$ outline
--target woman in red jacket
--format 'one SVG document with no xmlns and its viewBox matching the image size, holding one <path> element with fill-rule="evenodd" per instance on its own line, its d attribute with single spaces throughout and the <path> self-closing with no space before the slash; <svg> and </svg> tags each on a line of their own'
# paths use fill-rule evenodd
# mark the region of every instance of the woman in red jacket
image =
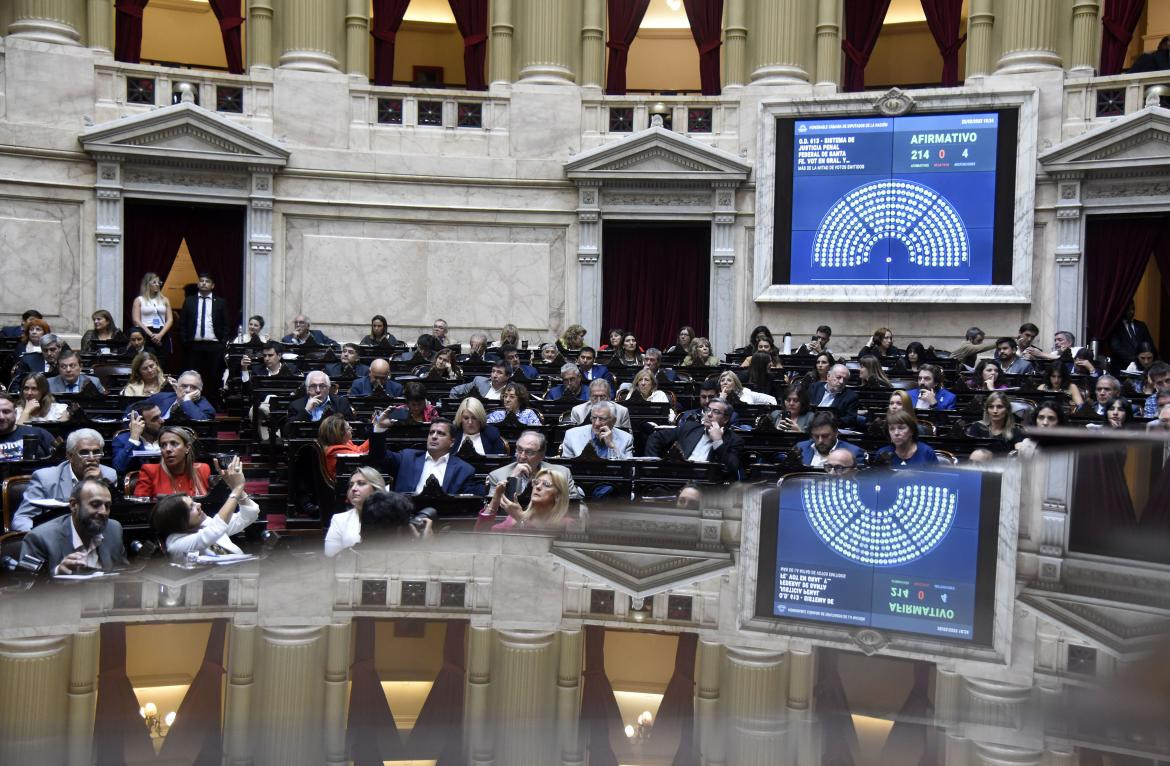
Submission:
<svg viewBox="0 0 1170 766">
<path fill-rule="evenodd" d="M 156 497 L 179 493 L 183 493 L 193 496 L 206 495 L 209 486 L 210 468 L 208 464 L 194 462 L 195 434 L 187 428 L 176 426 L 166 426 L 161 431 L 159 438 L 161 462 L 142 465 L 133 495 L 139 497 Z"/>
</svg>

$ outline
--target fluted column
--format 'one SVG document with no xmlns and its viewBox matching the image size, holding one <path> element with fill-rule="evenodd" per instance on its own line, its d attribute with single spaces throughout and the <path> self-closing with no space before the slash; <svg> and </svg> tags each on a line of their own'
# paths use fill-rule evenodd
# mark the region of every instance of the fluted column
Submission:
<svg viewBox="0 0 1170 766">
<path fill-rule="evenodd" d="M 99 635 L 97 629 L 86 629 L 73 634 L 67 696 L 68 712 L 68 765 L 73 766 L 87 766 L 92 763 L 92 747 L 96 709 Z"/>
<path fill-rule="evenodd" d="M 348 0 L 345 21 L 346 38 L 345 69 L 347 74 L 368 80 L 369 52 L 369 10 L 370 6 L 368 0 Z"/>
<path fill-rule="evenodd" d="M 228 646 L 227 687 L 224 714 L 224 739 L 227 765 L 240 766 L 251 763 L 251 724 L 250 711 L 254 685 L 255 652 L 257 628 L 253 625 L 240 625 L 232 624 L 229 628 Z"/>
<path fill-rule="evenodd" d="M 752 83 L 766 85 L 808 82 L 807 59 L 808 41 L 812 38 L 811 13 L 813 6 L 806 0 L 757 0 L 754 4 L 755 15 L 751 35 L 755 66 L 751 76 Z"/>
<path fill-rule="evenodd" d="M 281 27 L 282 51 L 278 66 L 311 71 L 336 72 L 340 69 L 337 47 L 339 15 L 344 6 L 335 2 L 321 2 L 317 0 L 283 0 L 279 19 Z"/>
<path fill-rule="evenodd" d="M 494 764 L 492 731 L 490 725 L 492 714 L 490 695 L 491 687 L 491 663 L 494 635 L 490 628 L 471 626 L 469 630 L 469 643 L 467 667 L 467 681 L 465 717 L 466 721 L 468 762 L 474 766 L 490 766 Z"/>
<path fill-rule="evenodd" d="M 7 32 L 9 36 L 45 42 L 72 45 L 80 45 L 81 37 L 79 31 L 86 19 L 85 0 L 13 0 L 12 20 Z"/>
<path fill-rule="evenodd" d="M 0 764 L 62 763 L 66 760 L 66 739 L 69 708 L 67 693 L 69 677 L 69 639 L 65 637 L 50 637 L 5 640 L 0 642 Z"/>
<path fill-rule="evenodd" d="M 975 743 L 972 761 L 971 762 L 980 766 L 1040 766 L 1044 759 L 1044 752 L 1036 751 L 1003 745 L 984 743 Z"/>
<path fill-rule="evenodd" d="M 519 76 L 520 80 L 536 83 L 563 84 L 576 81 L 572 66 L 571 48 L 579 37 L 575 24 L 566 22 L 564 5 L 544 0 L 518 0 L 521 11 L 518 17 L 522 55 Z"/>
<path fill-rule="evenodd" d="M 724 92 L 729 88 L 742 87 L 747 81 L 747 52 L 748 34 L 746 20 L 745 0 L 725 0 L 724 57 Z"/>
<path fill-rule="evenodd" d="M 986 76 L 991 73 L 993 64 L 992 57 L 992 38 L 995 19 L 993 4 L 994 0 L 970 0 L 970 7 L 968 19 L 968 29 L 966 67 L 966 78 Z"/>
<path fill-rule="evenodd" d="M 495 752 L 496 763 L 512 766 L 546 766 L 556 758 L 556 732 L 548 726 L 548 716 L 555 703 L 554 677 L 557 654 L 553 633 L 518 631 L 498 631 L 496 653 L 492 662 L 493 672 L 492 687 L 494 702 L 492 708 L 496 711 Z"/>
<path fill-rule="evenodd" d="M 816 84 L 839 86 L 841 74 L 841 33 L 840 0 L 819 0 L 817 8 L 816 29 Z"/>
<path fill-rule="evenodd" d="M 325 629 L 319 627 L 271 627 L 262 629 L 257 660 L 257 699 L 251 709 L 253 742 L 256 749 L 255 763 L 262 765 L 287 766 L 303 764 L 320 764 L 325 757 L 321 734 L 324 708 L 324 673 L 326 649 Z"/>
<path fill-rule="evenodd" d="M 112 55 L 114 45 L 113 6 L 112 0 L 87 0 L 87 43 L 90 48 L 103 51 Z"/>
<path fill-rule="evenodd" d="M 787 653 L 756 649 L 728 647 L 725 654 L 721 685 L 728 725 L 727 761 L 734 764 L 766 766 L 790 761 L 784 745 L 787 725 L 785 707 L 788 682 Z"/>
<path fill-rule="evenodd" d="M 695 726 L 698 750 L 703 764 L 721 764 L 725 762 L 724 728 L 720 711 L 721 683 L 721 669 L 723 662 L 723 649 L 721 645 L 700 640 L 698 646 L 698 666 L 696 678 L 696 695 Z"/>
<path fill-rule="evenodd" d="M 247 0 L 247 33 L 246 54 L 249 67 L 263 67 L 270 68 L 274 66 L 275 60 L 273 49 L 273 19 L 274 15 L 273 4 L 274 0 Z"/>
<path fill-rule="evenodd" d="M 350 646 L 350 623 L 336 623 L 328 627 L 326 637 L 324 734 L 325 763 L 334 766 L 345 766 L 348 762 L 346 740 L 346 713 L 349 688 Z"/>
<path fill-rule="evenodd" d="M 582 87 L 593 87 L 600 88 L 604 86 L 605 72 L 605 39 L 606 17 L 604 0 L 583 0 L 583 19 L 581 35 L 581 75 L 580 79 Z"/>
<path fill-rule="evenodd" d="M 513 75 L 513 38 L 514 34 L 513 15 L 513 0 L 494 0 L 489 4 L 491 34 L 490 38 L 488 58 L 490 84 L 511 82 Z"/>
<path fill-rule="evenodd" d="M 1100 4 L 1099 0 L 1074 0 L 1072 12 L 1072 46 L 1069 71 L 1070 75 L 1090 77 L 1094 75 L 1100 55 L 1101 28 L 1098 19 Z"/>
<path fill-rule="evenodd" d="M 579 731 L 582 663 L 582 630 L 558 632 L 559 641 L 556 696 L 557 731 L 560 747 L 560 762 L 565 766 L 577 766 L 585 764 L 585 756 Z"/>
<path fill-rule="evenodd" d="M 1002 40 L 1002 51 L 997 67 L 997 73 L 1024 72 L 1057 68 L 1061 68 L 1061 60 L 1056 52 L 1057 22 L 1062 4 L 1060 0 L 1031 0 L 1027 2 L 1010 2 L 1001 5 L 1004 13 Z"/>
</svg>

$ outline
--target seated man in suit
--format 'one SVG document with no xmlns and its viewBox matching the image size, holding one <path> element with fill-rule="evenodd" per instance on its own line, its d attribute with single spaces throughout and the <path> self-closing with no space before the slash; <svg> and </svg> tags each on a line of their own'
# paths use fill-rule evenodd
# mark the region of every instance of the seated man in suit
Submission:
<svg viewBox="0 0 1170 766">
<path fill-rule="evenodd" d="M 476 391 L 480 397 L 486 400 L 499 400 L 502 395 L 503 388 L 511 380 L 511 369 L 505 361 L 494 362 L 489 377 L 475 376 L 471 382 L 452 387 L 450 394 L 452 398 L 462 399 Z"/>
<path fill-rule="evenodd" d="M 713 378 L 702 381 L 698 391 L 698 407 L 680 413 L 674 425 L 679 426 L 688 421 L 702 422 L 703 418 L 703 413 L 710 401 L 719 397 L 720 393 L 720 387 L 717 379 Z M 732 409 L 730 425 L 734 427 L 738 422 L 738 414 Z"/>
<path fill-rule="evenodd" d="M 176 384 L 177 391 L 163 391 L 144 400 L 157 404 L 162 412 L 164 420 L 186 420 L 198 421 L 215 420 L 216 411 L 213 405 L 202 396 L 203 382 L 201 375 L 192 369 L 180 374 Z"/>
<path fill-rule="evenodd" d="M 457 357 L 457 363 L 475 362 L 486 361 L 490 362 L 501 361 L 502 357 L 494 351 L 489 353 L 488 349 L 489 337 L 484 333 L 478 332 L 472 334 L 469 338 L 468 348 L 468 354 L 459 354 Z"/>
<path fill-rule="evenodd" d="M 145 400 L 131 405 L 129 419 L 129 429 L 116 434 L 112 442 L 114 471 L 124 476 L 128 471 L 139 469 L 146 458 L 161 455 L 158 440 L 161 430 L 165 424 L 161 411 L 156 402 Z"/>
<path fill-rule="evenodd" d="M 633 457 L 633 437 L 628 433 L 616 428 L 616 412 L 612 402 L 605 401 L 592 405 L 589 424 L 579 426 L 566 431 L 561 448 L 561 456 L 567 458 L 575 458 L 581 455 L 587 444 L 591 444 L 599 457 L 610 460 L 619 460 Z"/>
<path fill-rule="evenodd" d="M 83 428 L 71 432 L 66 442 L 67 460 L 59 465 L 41 469 L 33 473 L 32 478 L 26 489 L 21 503 L 11 520 L 11 530 L 16 531 L 26 531 L 32 528 L 34 518 L 43 511 L 33 501 L 44 500 L 68 501 L 75 485 L 85 478 L 97 478 L 113 483 L 117 481 L 115 470 L 99 464 L 103 454 L 104 442 L 100 433 L 93 429 Z"/>
<path fill-rule="evenodd" d="M 499 354 L 503 361 L 509 365 L 515 374 L 531 381 L 539 378 L 539 372 L 532 365 L 522 363 L 518 349 L 514 346 L 510 345 L 504 345 L 499 348 Z"/>
<path fill-rule="evenodd" d="M 1019 355 L 1017 339 L 1009 336 L 997 338 L 995 357 L 999 362 L 1004 373 L 1016 375 L 1035 373 L 1035 369 L 1033 364 Z"/>
<path fill-rule="evenodd" d="M 837 450 L 845 450 L 852 454 L 856 463 L 865 463 L 865 452 L 861 448 L 847 442 L 839 441 L 837 420 L 832 412 L 821 411 L 816 413 L 810 421 L 809 432 L 811 438 L 797 443 L 794 447 L 800 452 L 802 464 L 809 467 L 822 468 L 828 460 L 830 454 Z M 783 462 L 783 455 L 778 457 L 777 462 Z"/>
<path fill-rule="evenodd" d="M 254 377 L 294 378 L 298 374 L 295 365 L 285 362 L 282 358 L 282 348 L 280 344 L 273 341 L 263 344 L 260 364 L 252 363 L 252 359 L 247 355 L 241 357 L 241 381 L 246 384 Z"/>
<path fill-rule="evenodd" d="M 571 362 L 561 366 L 560 375 L 562 383 L 549 389 L 545 397 L 545 401 L 571 400 L 586 401 L 589 395 L 582 384 L 582 377 L 579 367 Z"/>
<path fill-rule="evenodd" d="M 112 494 L 108 484 L 95 477 L 86 477 L 73 486 L 68 497 L 70 513 L 45 523 L 32 530 L 22 540 L 21 556 L 33 555 L 45 561 L 45 573 L 59 575 L 74 574 L 96 569 L 111 570 L 127 564 L 120 523 L 109 519 L 112 503 Z"/>
<path fill-rule="evenodd" d="M 347 343 L 342 346 L 340 354 L 340 361 L 327 364 L 324 371 L 333 379 L 344 378 L 353 379 L 365 377 L 369 372 L 369 366 L 361 363 L 358 344 Z"/>
<path fill-rule="evenodd" d="M 82 374 L 80 356 L 74 350 L 68 349 L 60 352 L 57 358 L 57 367 L 58 375 L 48 378 L 49 390 L 52 394 L 80 393 L 83 389 L 91 387 L 103 395 L 107 392 L 95 376 Z"/>
<path fill-rule="evenodd" d="M 810 403 L 814 406 L 830 408 L 837 417 L 839 425 L 850 429 L 858 424 L 857 415 L 859 400 L 857 392 L 847 388 L 850 372 L 844 364 L 836 364 L 829 370 L 826 381 L 819 381 L 811 387 L 809 395 Z"/>
<path fill-rule="evenodd" d="M 610 384 L 603 378 L 598 378 L 589 383 L 589 400 L 573 407 L 570 411 L 571 422 L 575 424 L 584 424 L 589 417 L 593 405 L 603 402 L 610 402 L 616 413 L 616 427 L 630 432 L 632 427 L 628 408 L 618 403 L 610 401 L 611 393 Z"/>
<path fill-rule="evenodd" d="M 403 397 L 404 388 L 401 384 L 390 378 L 391 367 L 389 361 L 381 357 L 372 361 L 365 375 L 354 380 L 349 389 L 348 396 L 353 397 L 364 397 L 376 395 L 380 392 L 391 398 Z"/>
<path fill-rule="evenodd" d="M 503 466 L 491 472 L 486 479 L 486 494 L 490 497 L 497 485 L 512 477 L 517 479 L 516 501 L 526 508 L 531 495 L 530 479 L 541 470 L 548 470 L 560 473 L 566 478 L 570 497 L 577 500 L 583 495 L 575 483 L 568 467 L 545 462 L 547 443 L 547 437 L 539 431 L 525 431 L 517 439 L 515 449 L 516 461 Z"/>
<path fill-rule="evenodd" d="M 58 335 L 49 333 L 42 337 L 40 353 L 24 353 L 14 366 L 9 390 L 15 392 L 19 391 L 24 377 L 31 373 L 41 372 L 50 377 L 57 375 L 57 362 L 59 354 L 65 345 Z"/>
<path fill-rule="evenodd" d="M 612 390 L 615 385 L 614 377 L 607 366 L 596 363 L 596 352 L 592 347 L 584 346 L 579 351 L 576 364 L 585 383 L 590 383 L 595 380 L 602 379 L 608 382 Z"/>
<path fill-rule="evenodd" d="M 17 425 L 16 403 L 8 394 L 0 393 L 0 462 L 41 459 L 50 455 L 54 445 L 54 438 L 49 432 L 39 427 L 27 425 Z M 30 438 L 30 453 L 25 448 L 25 439 Z"/>
<path fill-rule="evenodd" d="M 1086 402 L 1076 409 L 1075 414 L 1082 417 L 1105 417 L 1107 404 L 1114 399 L 1122 397 L 1122 387 L 1120 382 L 1116 377 L 1106 374 L 1099 377 L 1096 381 L 1094 387 L 1094 399 Z"/>
<path fill-rule="evenodd" d="M 732 410 L 730 403 L 721 398 L 714 398 L 705 407 L 702 421 L 689 420 L 679 427 L 658 429 L 652 433 L 647 443 L 646 452 L 649 457 L 661 458 L 676 444 L 683 458 L 691 462 L 716 462 L 722 465 L 724 479 L 735 481 L 740 475 L 740 458 L 744 444 L 742 437 L 729 427 Z"/>
<path fill-rule="evenodd" d="M 949 410 L 954 409 L 956 397 L 953 393 L 943 387 L 944 379 L 942 371 L 937 365 L 921 365 L 918 377 L 918 388 L 910 391 L 910 397 L 915 409 L 930 410 Z"/>
<path fill-rule="evenodd" d="M 286 345 L 307 346 L 331 346 L 336 348 L 339 344 L 318 330 L 312 330 L 309 318 L 302 314 L 294 318 L 293 331 L 282 338 L 281 342 Z"/>
<path fill-rule="evenodd" d="M 454 438 L 454 424 L 446 418 L 436 418 L 430 423 L 425 450 L 404 449 L 396 453 L 386 449 L 386 430 L 392 425 L 389 416 L 384 412 L 374 426 L 374 431 L 371 436 L 369 455 L 376 464 L 385 464 L 395 476 L 394 490 L 405 494 L 421 492 L 432 476 L 446 494 L 482 494 L 483 486 L 474 480 L 474 467 L 453 454 Z"/>
<path fill-rule="evenodd" d="M 673 382 L 678 380 L 678 375 L 672 368 L 661 368 L 661 360 L 662 354 L 661 350 L 652 347 L 647 349 L 643 355 L 644 367 L 653 373 L 658 381 L 666 381 Z"/>
<path fill-rule="evenodd" d="M 333 386 L 328 375 L 320 371 L 311 371 L 305 378 L 306 395 L 290 402 L 285 422 L 305 421 L 318 422 L 329 415 L 338 414 L 350 420 L 353 416 L 352 408 L 345 396 L 330 393 Z"/>
</svg>

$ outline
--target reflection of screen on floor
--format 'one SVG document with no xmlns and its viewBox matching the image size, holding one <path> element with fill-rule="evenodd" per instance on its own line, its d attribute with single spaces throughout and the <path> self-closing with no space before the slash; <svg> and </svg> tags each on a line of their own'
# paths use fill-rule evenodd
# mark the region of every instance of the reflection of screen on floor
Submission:
<svg viewBox="0 0 1170 766">
<path fill-rule="evenodd" d="M 972 641 L 976 639 L 983 490 L 983 476 L 974 472 L 943 471 L 866 475 L 857 479 L 809 478 L 785 481 L 778 491 L 772 616 L 802 619 Z"/>
<path fill-rule="evenodd" d="M 783 125 L 792 129 L 791 186 L 790 283 L 795 284 L 851 284 L 863 283 L 992 285 L 997 204 L 1011 206 L 1011 199 L 997 199 L 997 151 L 1001 118 L 997 112 L 794 120 Z M 788 183 L 778 170 L 778 184 Z M 779 227 L 776 237 L 787 236 Z"/>
</svg>

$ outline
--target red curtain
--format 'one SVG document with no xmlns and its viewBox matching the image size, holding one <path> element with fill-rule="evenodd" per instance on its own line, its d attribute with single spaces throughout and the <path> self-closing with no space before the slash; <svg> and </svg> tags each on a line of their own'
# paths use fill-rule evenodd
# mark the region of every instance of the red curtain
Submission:
<svg viewBox="0 0 1170 766">
<path fill-rule="evenodd" d="M 485 90 L 487 86 L 485 75 L 485 65 L 487 49 L 488 14 L 488 0 L 448 0 L 464 43 L 464 63 L 466 88 L 472 90 Z"/>
<path fill-rule="evenodd" d="M 392 85 L 394 72 L 394 52 L 396 35 L 400 27 L 410 0 L 373 0 L 373 19 L 371 33 L 374 38 L 374 85 Z"/>
<path fill-rule="evenodd" d="M 134 298 L 138 296 L 142 277 L 149 272 L 157 273 L 165 282 L 183 238 L 185 214 L 183 208 L 175 206 L 155 205 L 127 201 L 125 205 L 123 246 L 124 280 L 123 303 L 125 311 L 122 328 L 131 328 L 131 310 Z M 172 306 L 177 311 L 182 306 Z"/>
<path fill-rule="evenodd" d="M 665 741 L 668 746 L 677 742 L 672 766 L 697 766 L 698 760 L 693 737 L 695 668 L 698 637 L 693 633 L 683 633 L 678 636 L 674 669 L 663 696 L 651 734 L 648 749 L 654 753 L 660 752 L 659 743 Z"/>
<path fill-rule="evenodd" d="M 817 680 L 814 690 L 816 710 L 821 722 L 822 732 L 822 766 L 854 766 L 853 753 L 858 751 L 858 742 L 849 707 L 838 668 L 838 654 L 832 650 L 823 649 L 818 651 L 819 656 Z"/>
<path fill-rule="evenodd" d="M 1102 22 L 1103 30 L 1099 71 L 1100 76 L 1114 75 L 1121 73 L 1127 51 L 1138 22 L 1145 7 L 1147 0 L 1105 0 Z"/>
<path fill-rule="evenodd" d="M 941 86 L 951 87 L 959 85 L 958 68 L 959 49 L 966 40 L 966 34 L 960 35 L 963 0 L 920 0 L 929 28 L 943 59 Z"/>
<path fill-rule="evenodd" d="M 625 742 L 622 722 L 612 687 L 605 671 L 604 658 L 605 627 L 589 625 L 585 627 L 585 668 L 582 679 L 582 694 L 580 718 L 580 734 L 588 743 L 588 762 L 593 766 L 617 766 L 619 761 L 614 752 L 613 742 Z"/>
<path fill-rule="evenodd" d="M 224 45 L 229 72 L 239 74 L 244 73 L 242 50 L 241 32 L 240 28 L 244 21 L 241 15 L 241 0 L 209 0 L 209 4 L 219 23 Z"/>
<path fill-rule="evenodd" d="M 1105 338 L 1121 318 L 1128 304 L 1133 298 L 1147 266 L 1149 258 L 1170 224 L 1170 216 L 1152 217 L 1090 216 L 1086 223 L 1085 246 L 1086 272 L 1086 301 L 1088 309 L 1088 337 L 1084 339 L 1086 343 L 1093 338 Z"/>
<path fill-rule="evenodd" d="M 878 38 L 891 0 L 844 0 L 845 26 L 845 38 L 842 42 L 842 48 L 846 56 L 843 77 L 843 92 L 856 92 L 864 89 L 864 71 Z"/>
<path fill-rule="evenodd" d="M 626 91 L 626 72 L 629 48 L 633 41 L 649 4 L 650 0 L 608 0 L 609 39 L 607 43 L 609 54 L 606 87 L 606 93 L 613 95 L 624 95 Z"/>
<path fill-rule="evenodd" d="M 356 766 L 380 766 L 384 761 L 397 759 L 402 749 L 400 736 L 375 666 L 375 619 L 367 617 L 358 617 L 353 620 L 355 635 L 353 662 L 351 669 L 351 690 L 347 726 L 347 739 L 349 755 Z"/>
<path fill-rule="evenodd" d="M 708 319 L 710 259 L 710 226 L 632 227 L 607 225 L 603 229 L 603 325 L 598 343 L 603 342 L 609 329 L 620 327 L 634 332 L 643 348 L 655 345 L 664 349 L 675 342 L 678 329 L 685 325 L 693 326 L 700 337 L 707 335 Z M 669 281 L 670 289 L 662 289 L 663 281 Z"/>
<path fill-rule="evenodd" d="M 140 59 L 143 26 L 142 21 L 143 12 L 149 0 L 115 0 L 115 47 L 114 56 L 116 60 L 129 63 L 139 63 Z"/>
<path fill-rule="evenodd" d="M 705 95 L 719 95 L 721 91 L 720 68 L 720 55 L 723 9 L 723 0 L 683 0 L 693 36 L 699 51 L 700 63 L 701 91 Z"/>
<path fill-rule="evenodd" d="M 460 735 L 463 725 L 464 693 L 466 678 L 465 650 L 467 622 L 450 620 L 446 622 L 443 652 L 443 664 L 424 703 L 408 742 L 411 757 L 422 759 L 437 757 L 439 766 L 454 766 L 462 761 L 462 739 Z"/>
</svg>

